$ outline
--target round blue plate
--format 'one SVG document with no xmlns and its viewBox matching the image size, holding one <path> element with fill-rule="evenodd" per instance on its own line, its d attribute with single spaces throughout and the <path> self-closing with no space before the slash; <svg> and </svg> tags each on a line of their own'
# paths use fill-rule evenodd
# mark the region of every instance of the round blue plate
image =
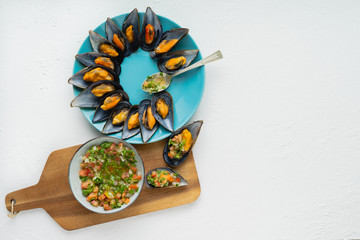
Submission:
<svg viewBox="0 0 360 240">
<path fill-rule="evenodd" d="M 175 130 L 185 125 L 190 119 L 198 108 L 204 91 L 205 79 L 204 67 L 200 67 L 183 74 L 173 79 L 171 86 L 166 90 L 173 96 L 174 114 L 174 128 Z M 141 85 L 148 75 L 158 72 L 157 61 L 150 58 L 148 53 L 139 48 L 137 51 L 124 59 L 121 68 L 120 83 L 129 96 L 131 105 L 139 104 L 142 99 L 151 99 L 152 95 L 145 92 L 141 89 Z M 199 49 L 189 34 L 176 45 L 172 51 L 184 49 Z M 90 123 L 101 132 L 106 121 L 99 123 L 92 123 L 92 119 L 94 114 L 94 109 L 79 108 Z M 160 126 L 159 128 L 148 142 L 149 143 L 158 141 L 167 137 L 172 133 Z M 180 28 L 180 26 L 172 21 L 164 17 L 157 15 L 160 21 L 164 32 L 174 28 Z M 89 38 L 88 36 L 81 46 L 78 53 L 93 52 Z M 140 133 L 126 140 L 126 141 L 133 144 L 143 144 Z M 111 19 L 121 28 L 124 20 L 128 14 L 123 14 Z M 105 37 L 105 21 L 93 31 Z M 75 59 L 74 70 L 74 74 L 85 67 Z M 110 136 L 121 138 L 122 132 L 110 134 Z M 81 91 L 74 86 L 74 93 L 76 97 Z M 143 19 L 144 13 L 139 13 L 140 25 Z M 193 63 L 201 59 L 200 51 Z"/>
</svg>

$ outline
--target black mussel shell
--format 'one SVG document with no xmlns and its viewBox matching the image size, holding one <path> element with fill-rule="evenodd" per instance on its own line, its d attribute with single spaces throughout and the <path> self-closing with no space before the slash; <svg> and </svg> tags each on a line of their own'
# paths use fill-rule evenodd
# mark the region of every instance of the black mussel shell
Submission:
<svg viewBox="0 0 360 240">
<path fill-rule="evenodd" d="M 94 115 L 92 121 L 94 123 L 100 122 L 105 120 L 108 119 L 112 112 L 115 107 L 115 106 L 112 108 L 108 110 L 103 110 L 101 107 L 101 106 L 106 98 L 115 94 L 118 95 L 120 95 L 122 98 L 119 102 L 118 104 L 124 101 L 128 102 L 129 100 L 128 94 L 125 92 L 121 90 L 115 90 L 117 91 L 110 92 L 106 94 L 102 97 L 101 102 L 96 109 L 94 113 Z"/>
<path fill-rule="evenodd" d="M 199 50 L 179 50 L 177 51 L 165 53 L 160 56 L 158 61 L 157 64 L 160 71 L 171 75 L 182 69 L 183 69 L 189 66 L 189 65 L 195 58 L 198 54 Z M 173 70 L 170 70 L 165 67 L 166 62 L 171 59 L 174 58 L 180 57 L 182 56 L 186 58 L 186 63 L 177 69 Z"/>
<path fill-rule="evenodd" d="M 79 94 L 71 103 L 71 107 L 95 108 L 100 104 L 102 95 L 98 97 L 93 94 L 92 90 L 102 84 L 104 84 L 108 86 L 112 86 L 114 90 L 123 90 L 122 86 L 118 83 L 113 81 L 108 81 L 104 80 L 106 81 L 100 81 L 93 83 L 90 85 Z"/>
<path fill-rule="evenodd" d="M 159 167 L 161 168 L 156 168 L 149 171 L 145 176 L 145 182 L 146 186 L 153 189 L 154 188 L 164 188 L 175 187 L 179 187 L 188 185 L 188 182 L 178 173 L 172 169 L 171 168 L 163 167 Z M 148 176 L 152 174 L 153 171 L 157 171 L 158 170 L 165 170 L 172 173 L 175 173 L 180 180 L 179 185 L 177 186 L 169 185 L 171 186 L 163 187 L 156 187 L 149 183 L 148 180 Z"/>
<path fill-rule="evenodd" d="M 120 113 L 122 109 L 126 108 L 129 109 L 131 108 L 131 104 L 130 103 L 126 101 L 121 101 L 123 102 L 119 102 L 116 107 L 115 107 L 111 113 L 111 115 L 108 119 L 102 130 L 102 133 L 105 134 L 109 134 L 119 132 L 123 130 L 124 124 L 122 124 L 116 125 L 112 124 L 113 117 L 114 117 L 119 113 Z"/>
<path fill-rule="evenodd" d="M 92 65 L 81 70 L 72 76 L 67 82 L 79 88 L 85 89 L 87 87 L 94 82 L 86 81 L 83 78 L 86 73 L 96 68 L 100 68 L 106 71 L 112 76 L 113 80 L 102 80 L 105 81 L 113 81 L 119 83 L 119 77 L 115 72 L 110 69 L 100 65 Z"/>
<path fill-rule="evenodd" d="M 115 42 L 113 41 L 114 35 L 115 34 L 119 35 L 120 37 L 121 38 L 122 38 L 124 46 L 123 53 L 124 57 L 129 56 L 131 53 L 130 43 L 128 41 L 125 35 L 113 20 L 109 18 L 107 18 L 105 30 L 106 30 L 106 36 L 108 40 L 112 43 L 117 46 Z"/>
<path fill-rule="evenodd" d="M 130 109 L 130 111 L 126 120 L 124 124 L 123 132 L 122 135 L 122 139 L 124 139 L 124 140 L 136 135 L 137 134 L 140 132 L 140 126 L 137 127 L 130 130 L 128 128 L 128 122 L 129 120 L 132 115 L 137 113 L 138 111 L 138 105 L 133 105 Z"/>
<path fill-rule="evenodd" d="M 114 66 L 114 69 L 111 69 L 118 75 L 120 75 L 121 71 L 121 69 L 120 65 L 116 60 L 116 59 L 107 54 L 98 52 L 89 52 L 87 53 L 77 54 L 75 57 L 79 62 L 86 66 L 98 65 L 102 65 L 100 64 L 95 63 L 95 60 L 99 57 L 104 57 L 109 58 L 112 62 Z"/>
<path fill-rule="evenodd" d="M 142 139 L 145 144 L 153 135 L 156 131 L 158 129 L 159 125 L 157 121 L 156 122 L 152 129 L 149 129 L 144 126 L 143 121 L 143 115 L 146 110 L 147 112 L 148 107 L 151 107 L 151 100 L 145 99 L 141 101 L 139 105 L 139 116 L 141 135 Z"/>
<path fill-rule="evenodd" d="M 140 36 L 140 45 L 143 50 L 148 52 L 153 50 L 158 44 L 161 38 L 162 34 L 162 26 L 158 18 L 155 13 L 154 13 L 150 7 L 147 7 L 144 17 L 142 26 L 142 30 Z M 153 41 L 149 44 L 146 42 L 145 38 L 146 32 L 146 28 L 149 23 L 152 27 L 153 25 L 154 36 Z"/>
<path fill-rule="evenodd" d="M 164 33 L 162 35 L 161 39 L 159 43 L 155 48 L 153 52 L 152 50 L 149 54 L 151 57 L 152 58 L 156 58 L 167 52 L 168 52 L 181 41 L 181 39 L 187 35 L 189 31 L 189 29 L 185 28 L 177 28 L 179 29 L 174 29 L 167 31 Z M 159 47 L 162 43 L 166 43 L 166 41 L 174 40 L 176 39 L 177 40 L 175 44 L 173 45 L 166 51 L 159 52 L 158 46 Z"/>
<path fill-rule="evenodd" d="M 179 134 L 185 129 L 186 129 L 191 133 L 193 140 L 192 146 L 190 147 L 189 151 L 184 154 L 180 159 L 173 159 L 168 156 L 169 148 L 168 141 L 166 144 L 164 148 L 163 155 L 163 157 L 165 161 L 169 166 L 174 167 L 178 166 L 179 165 L 184 162 L 186 158 L 187 158 L 193 147 L 196 142 L 198 136 L 203 122 L 204 121 L 200 120 L 187 125 L 186 125 L 172 133 L 169 138 L 169 140 L 173 138 L 174 136 Z"/>
<path fill-rule="evenodd" d="M 89 32 L 89 36 L 92 47 L 95 52 L 103 52 L 99 49 L 102 44 L 106 44 L 110 45 L 115 49 L 118 54 L 118 56 L 111 56 L 114 57 L 117 61 L 120 65 L 121 64 L 123 60 L 124 56 L 122 51 L 116 46 L 110 42 L 105 38 L 99 34 L 91 30 Z"/>
<path fill-rule="evenodd" d="M 151 104 L 152 112 L 155 118 L 163 127 L 172 132 L 174 129 L 174 117 L 173 100 L 171 95 L 167 91 L 163 91 L 158 93 L 157 93 L 152 97 Z M 167 116 L 164 118 L 157 112 L 156 107 L 156 101 L 161 98 L 164 99 L 165 102 L 169 109 Z"/>
<path fill-rule="evenodd" d="M 126 18 L 123 23 L 122 27 L 122 31 L 126 37 L 126 31 L 128 27 L 132 25 L 133 26 L 134 38 L 132 42 L 131 43 L 127 37 L 129 44 L 130 42 L 130 47 L 132 51 L 132 52 L 136 52 L 139 47 L 140 41 L 140 27 L 138 10 L 135 8 Z"/>
</svg>

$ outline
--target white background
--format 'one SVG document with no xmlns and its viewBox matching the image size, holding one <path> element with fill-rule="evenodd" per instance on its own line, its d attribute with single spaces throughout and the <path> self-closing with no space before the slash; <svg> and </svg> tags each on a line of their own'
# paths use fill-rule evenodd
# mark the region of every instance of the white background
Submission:
<svg viewBox="0 0 360 240">
<path fill-rule="evenodd" d="M 90 30 L 102 23 L 106 18 L 129 12 L 136 7 L 141 11 L 150 5 L 157 14 L 164 16 L 189 29 L 204 57 L 221 48 L 225 59 L 206 66 L 206 85 L 203 99 L 193 119 L 201 119 L 205 122 L 194 150 L 194 155 L 202 189 L 199 199 L 191 204 L 69 232 L 62 229 L 42 208 L 20 212 L 14 219 L 8 219 L 4 201 L 0 213 L 0 225 L 1 239 L 142 239 L 278 239 L 343 239 L 360 238 L 360 13 L 360 1 L 182 1 L 164 0 L 142 1 L 93 1 L 50 1 L 46 0 L 20 1 L 0 1 L 0 147 L 1 153 L 0 200 L 8 193 L 37 183 L 49 154 L 55 150 L 83 143 L 99 134 L 85 119 L 79 110 L 68 106 L 73 97 L 72 87 L 66 81 L 72 74 L 74 56 Z"/>
</svg>

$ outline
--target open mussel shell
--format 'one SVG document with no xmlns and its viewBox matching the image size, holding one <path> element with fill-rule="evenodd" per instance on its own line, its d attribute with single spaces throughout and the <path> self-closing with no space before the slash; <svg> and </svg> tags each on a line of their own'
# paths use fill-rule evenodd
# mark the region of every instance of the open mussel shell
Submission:
<svg viewBox="0 0 360 240">
<path fill-rule="evenodd" d="M 129 120 L 134 114 L 138 113 L 138 105 L 135 105 L 131 106 L 129 113 L 125 122 L 124 125 L 122 136 L 122 140 L 123 138 L 124 140 L 136 135 L 137 134 L 140 132 L 140 126 L 130 129 L 129 130 L 128 124 Z"/>
<path fill-rule="evenodd" d="M 189 31 L 189 29 L 185 28 L 177 28 L 179 29 L 174 29 L 164 32 L 159 43 L 155 48 L 153 52 L 152 50 L 149 54 L 151 58 L 156 58 L 167 52 L 168 52 L 179 43 L 181 39 L 187 35 Z"/>
<path fill-rule="evenodd" d="M 171 95 L 167 91 L 163 91 L 158 93 L 157 93 L 152 97 L 151 104 L 152 112 L 155 118 L 163 127 L 172 132 L 174 129 L 174 117 L 173 100 Z M 164 102 L 168 108 L 168 112 L 166 116 L 165 117 L 161 116 L 157 109 L 157 102 L 160 101 L 164 101 Z"/>
<path fill-rule="evenodd" d="M 75 86 L 83 89 L 87 87 L 94 82 L 90 81 L 86 81 L 84 80 L 84 76 L 89 72 L 95 70 L 93 69 L 99 70 L 96 68 L 101 68 L 101 71 L 105 72 L 106 75 L 104 75 L 97 81 L 95 82 L 102 81 L 113 81 L 119 83 L 119 77 L 115 72 L 110 69 L 100 65 L 92 65 L 81 70 L 72 76 L 67 82 Z M 106 80 L 105 77 L 107 77 L 113 80 Z"/>
<path fill-rule="evenodd" d="M 171 75 L 184 68 L 188 67 L 191 62 L 195 59 L 198 54 L 199 50 L 179 50 L 177 51 L 165 53 L 160 56 L 158 61 L 157 64 L 160 71 Z M 184 57 L 187 61 L 183 64 L 179 64 L 179 66 L 174 68 L 173 70 L 166 67 L 168 63 L 168 61 L 172 59 L 177 59 L 181 57 Z"/>
<path fill-rule="evenodd" d="M 123 23 L 122 27 L 122 31 L 128 40 L 130 44 L 130 49 L 131 47 L 132 52 L 136 52 L 139 47 L 140 41 L 140 29 L 139 16 L 137 8 L 135 8 L 126 18 Z"/>
<path fill-rule="evenodd" d="M 86 66 L 99 65 L 101 65 L 107 67 L 111 69 L 118 75 L 120 75 L 121 71 L 121 69 L 120 65 L 116 60 L 116 59 L 107 54 L 98 52 L 90 52 L 86 53 L 78 54 L 75 57 L 79 62 Z"/>
<path fill-rule="evenodd" d="M 122 50 L 124 57 L 128 56 L 130 55 L 132 51 L 131 52 L 130 44 L 124 34 L 114 21 L 110 18 L 107 18 L 105 30 L 106 32 L 106 36 L 108 40 Z M 114 39 L 114 35 L 116 35 L 117 39 Z M 121 45 L 119 45 L 119 39 Z"/>
<path fill-rule="evenodd" d="M 159 167 L 161 168 L 156 168 L 149 171 L 145 176 L 145 182 L 146 186 L 152 189 L 155 188 L 162 188 L 179 187 L 188 185 L 188 182 L 178 173 L 172 169 L 171 168 L 163 167 Z M 171 184 L 169 184 L 169 186 L 160 187 L 156 187 L 150 183 L 148 181 L 148 176 L 152 174 L 153 171 L 159 171 L 163 170 L 167 171 L 171 173 L 174 173 L 180 180 L 178 187 Z"/>
<path fill-rule="evenodd" d="M 118 83 L 113 81 L 108 81 L 104 80 L 106 81 L 99 81 L 91 84 L 78 95 L 71 103 L 71 107 L 97 108 L 96 107 L 101 103 L 101 100 L 102 96 L 109 92 L 111 92 L 117 90 L 123 90 L 122 86 Z"/>
<path fill-rule="evenodd" d="M 200 120 L 187 125 L 186 125 L 172 133 L 169 138 L 169 140 L 166 144 L 163 151 L 163 157 L 165 161 L 169 166 L 174 167 L 178 166 L 182 163 L 183 163 L 190 153 L 193 147 L 196 142 L 198 136 L 203 122 L 204 121 Z M 175 136 L 181 133 L 184 129 L 186 129 L 191 133 L 193 141 L 189 151 L 183 154 L 181 158 L 177 159 L 168 157 L 169 150 L 169 146 L 168 142 Z"/>
<path fill-rule="evenodd" d="M 114 125 L 113 122 L 113 118 L 118 114 L 121 112 L 126 110 L 127 108 L 128 110 L 131 108 L 131 104 L 130 103 L 126 101 L 123 101 L 118 103 L 111 113 L 111 115 L 108 119 L 102 130 L 103 135 L 104 134 L 108 134 L 115 133 L 122 131 L 125 123 L 125 121 Z"/>
<path fill-rule="evenodd" d="M 96 109 L 94 113 L 94 115 L 92 121 L 94 123 L 100 122 L 105 120 L 108 119 L 116 105 L 124 101 L 128 102 L 129 100 L 128 94 L 125 92 L 121 90 L 115 90 L 117 91 L 110 92 L 106 94 L 101 98 L 101 102 L 100 103 Z M 117 97 L 117 104 L 115 101 L 113 107 L 109 108 L 105 110 L 101 107 L 104 103 L 104 101 L 109 97 Z"/>
<path fill-rule="evenodd" d="M 148 119 L 144 119 L 144 112 L 146 117 L 149 106 L 151 110 L 151 100 L 145 99 L 141 101 L 139 105 L 139 116 L 141 135 L 142 139 L 145 144 L 150 138 L 151 138 L 158 128 L 159 126 L 158 122 L 155 119 L 155 125 L 151 128 L 153 129 L 149 129 L 149 125 L 145 126 L 144 123 Z"/>
<path fill-rule="evenodd" d="M 105 38 L 99 34 L 91 30 L 89 32 L 89 36 L 92 47 L 95 52 L 100 52 L 105 53 L 116 59 L 119 64 L 121 64 L 123 60 L 124 56 L 122 51 L 116 46 L 110 42 Z M 106 48 L 103 46 L 107 46 Z M 112 49 L 111 50 L 111 51 L 108 50 Z"/>
<path fill-rule="evenodd" d="M 147 8 L 144 16 L 140 38 L 140 45 L 143 50 L 148 52 L 153 50 L 158 44 L 161 38 L 162 34 L 162 26 L 159 19 L 149 6 Z"/>
</svg>

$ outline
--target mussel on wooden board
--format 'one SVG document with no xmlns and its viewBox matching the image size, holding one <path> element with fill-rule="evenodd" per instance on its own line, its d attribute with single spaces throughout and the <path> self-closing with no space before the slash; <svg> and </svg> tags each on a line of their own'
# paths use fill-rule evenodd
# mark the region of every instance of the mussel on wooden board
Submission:
<svg viewBox="0 0 360 240">
<path fill-rule="evenodd" d="M 130 109 L 132 105 L 130 103 L 126 101 L 122 101 L 117 104 L 112 111 L 109 118 L 108 119 L 103 128 L 102 131 L 103 134 L 107 134 L 116 133 L 122 131 L 126 120 L 128 116 Z"/>
<path fill-rule="evenodd" d="M 116 46 L 110 42 L 105 38 L 99 34 L 91 30 L 90 29 L 89 34 L 90 42 L 94 51 L 96 52 L 100 52 L 105 53 L 116 59 L 119 64 L 121 64 L 123 60 L 124 56 L 122 51 Z"/>
<path fill-rule="evenodd" d="M 113 81 L 108 81 L 104 80 L 106 81 L 99 81 L 91 84 L 86 88 L 71 102 L 71 106 L 74 107 L 92 108 L 96 108 L 101 102 L 101 98 L 107 93 L 117 90 L 123 90 L 122 86 L 118 83 Z"/>
<path fill-rule="evenodd" d="M 67 82 L 79 88 L 83 89 L 87 87 L 91 84 L 95 82 L 102 81 L 113 81 L 119 83 L 119 75 L 109 68 L 105 67 L 101 65 L 92 65 L 81 70 L 72 76 Z"/>
<path fill-rule="evenodd" d="M 166 91 L 161 91 L 163 92 L 156 93 L 152 98 L 151 102 L 151 106 L 152 112 L 155 118 L 163 127 L 172 132 L 174 129 L 174 115 L 173 100 L 171 94 Z"/>
<path fill-rule="evenodd" d="M 128 102 L 129 98 L 127 93 L 121 90 L 115 90 L 117 91 L 110 92 L 104 95 L 101 100 L 100 103 L 96 109 L 93 117 L 92 122 L 95 123 L 103 121 L 109 118 L 113 110 L 117 105 L 120 102 L 124 101 Z"/>
<path fill-rule="evenodd" d="M 161 39 L 159 43 L 154 49 L 154 51 L 152 51 L 148 54 L 153 58 L 156 58 L 160 56 L 165 53 L 169 52 L 175 45 L 179 43 L 181 39 L 185 37 L 188 33 L 190 29 L 184 28 L 179 28 L 177 29 L 172 29 L 163 33 Z"/>
<path fill-rule="evenodd" d="M 130 49 L 131 47 L 132 52 L 136 52 L 139 47 L 140 43 L 140 27 L 139 16 L 137 8 L 135 8 L 126 18 L 123 23 L 122 27 L 122 31 L 130 44 Z"/>
<path fill-rule="evenodd" d="M 140 132 L 140 123 L 139 118 L 138 105 L 132 105 L 129 111 L 129 113 L 124 124 L 123 132 L 122 135 L 122 139 L 127 139 L 133 136 L 134 136 Z"/>
<path fill-rule="evenodd" d="M 186 125 L 175 131 L 170 135 L 169 140 L 165 146 L 163 153 L 163 157 L 165 161 L 169 166 L 174 167 L 178 166 L 185 161 L 193 147 L 196 141 L 200 131 L 203 122 L 204 121 L 200 120 Z"/>
<path fill-rule="evenodd" d="M 107 18 L 105 29 L 106 33 L 106 36 L 108 40 L 119 48 L 123 53 L 124 57 L 128 56 L 130 55 L 132 51 L 129 43 L 125 35 L 124 34 L 117 25 L 111 18 Z"/>
<path fill-rule="evenodd" d="M 198 54 L 199 50 L 179 50 L 177 51 L 165 53 L 160 56 L 159 57 L 157 64 L 160 71 L 169 74 L 173 74 L 180 70 L 185 68 L 189 66 L 191 62 L 195 59 Z"/>
<path fill-rule="evenodd" d="M 172 169 L 171 168 L 163 167 L 159 167 L 161 168 L 156 168 L 149 171 L 145 176 L 145 182 L 146 186 L 153 189 L 156 188 L 162 188 L 177 187 L 184 186 L 188 185 L 188 182 L 178 173 Z"/>
<path fill-rule="evenodd" d="M 139 116 L 141 135 L 142 139 L 145 144 L 150 138 L 151 138 L 158 128 L 159 124 L 155 118 L 152 112 L 151 105 L 151 100 L 145 99 L 140 102 L 139 107 Z"/>
<path fill-rule="evenodd" d="M 148 52 L 153 50 L 158 44 L 161 38 L 162 34 L 162 26 L 159 19 L 150 7 L 147 7 L 144 17 L 140 37 L 140 46 L 143 50 Z"/>
<path fill-rule="evenodd" d="M 119 63 L 116 60 L 116 59 L 107 54 L 98 52 L 86 52 L 88 53 L 77 54 L 75 57 L 79 62 L 86 66 L 99 65 L 109 68 L 114 71 L 117 75 L 120 75 L 121 71 L 121 67 Z"/>
</svg>

